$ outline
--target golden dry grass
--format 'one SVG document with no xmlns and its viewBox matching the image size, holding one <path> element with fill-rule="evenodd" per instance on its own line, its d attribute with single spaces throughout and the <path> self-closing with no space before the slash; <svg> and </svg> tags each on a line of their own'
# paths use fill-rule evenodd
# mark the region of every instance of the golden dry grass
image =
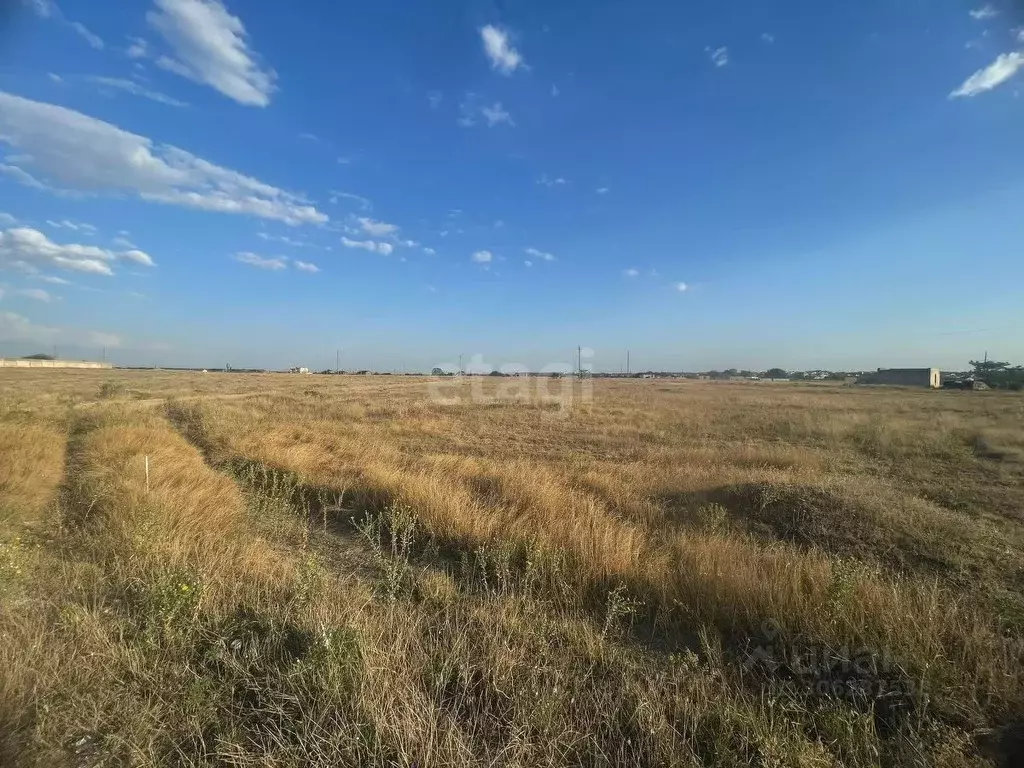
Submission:
<svg viewBox="0 0 1024 768">
<path fill-rule="evenodd" d="M 1024 410 L 1019 395 L 671 381 L 596 381 L 593 400 L 562 412 L 503 381 L 449 382 L 458 405 L 429 400 L 426 379 L 101 371 L 9 371 L 0 382 L 0 509 L 7 509 L 0 591 L 0 763 L 111 765 L 961 765 L 1009 764 L 1020 756 L 1024 700 Z M 491 400 L 470 401 L 472 386 Z"/>
</svg>

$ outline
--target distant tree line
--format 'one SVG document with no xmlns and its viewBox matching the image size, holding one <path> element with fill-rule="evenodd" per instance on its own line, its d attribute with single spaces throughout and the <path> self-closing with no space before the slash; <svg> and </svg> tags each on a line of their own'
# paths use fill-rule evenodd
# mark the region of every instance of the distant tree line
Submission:
<svg viewBox="0 0 1024 768">
<path fill-rule="evenodd" d="M 1020 365 L 1011 366 L 1009 362 L 986 361 L 970 361 L 975 379 L 986 383 L 991 388 L 1006 389 L 1018 391 L 1024 389 L 1024 366 Z"/>
</svg>

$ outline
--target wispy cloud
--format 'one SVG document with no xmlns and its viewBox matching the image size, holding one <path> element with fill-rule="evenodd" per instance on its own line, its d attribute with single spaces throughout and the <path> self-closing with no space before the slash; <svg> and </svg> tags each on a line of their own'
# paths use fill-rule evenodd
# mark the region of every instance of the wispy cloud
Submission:
<svg viewBox="0 0 1024 768">
<path fill-rule="evenodd" d="M 623 273 L 626 277 L 633 278 L 639 276 L 640 273 L 638 269 L 634 268 L 629 268 L 625 270 L 624 269 Z"/>
<path fill-rule="evenodd" d="M 723 46 L 715 49 L 708 47 L 705 49 L 714 65 L 719 68 L 727 66 L 729 63 L 729 51 L 728 47 Z"/>
<path fill-rule="evenodd" d="M 608 187 L 600 187 L 595 190 L 597 194 L 602 195 L 604 195 L 610 192 L 610 188 Z"/>
<path fill-rule="evenodd" d="M 499 101 L 489 105 L 481 103 L 478 95 L 468 91 L 464 99 L 459 105 L 459 116 L 456 122 L 462 127 L 472 127 L 478 124 L 482 115 L 488 127 L 504 124 L 514 128 L 515 123 L 510 114 L 505 110 Z"/>
<path fill-rule="evenodd" d="M 381 237 L 391 235 L 397 233 L 400 228 L 396 225 L 371 219 L 367 217 L 359 217 L 357 220 L 362 230 L 369 235 L 373 237 Z"/>
<path fill-rule="evenodd" d="M 101 50 L 105 47 L 103 40 L 80 22 L 67 19 L 53 0 L 22 0 L 23 4 L 32 10 L 39 18 L 59 21 L 72 29 L 94 49 Z"/>
<path fill-rule="evenodd" d="M 74 21 L 68 24 L 77 33 L 94 49 L 101 50 L 105 48 L 103 40 L 92 32 L 81 22 Z"/>
<path fill-rule="evenodd" d="M 679 292 L 684 292 L 688 291 L 689 287 L 687 283 L 683 282 L 676 282 L 673 287 Z"/>
<path fill-rule="evenodd" d="M 265 258 L 251 252 L 239 252 L 232 257 L 235 261 L 264 270 L 277 271 L 283 270 L 287 268 L 287 257 L 279 257 Z"/>
<path fill-rule="evenodd" d="M 45 19 L 51 18 L 60 13 L 55 3 L 51 0 L 23 0 L 23 4 L 30 9 L 39 17 Z"/>
<path fill-rule="evenodd" d="M 359 195 L 340 191 L 331 190 L 330 195 L 329 202 L 333 204 L 337 204 L 339 200 L 345 199 L 357 202 L 362 209 L 367 211 L 372 210 L 372 205 L 371 201 L 364 197 Z"/>
<path fill-rule="evenodd" d="M 429 255 L 436 255 L 436 251 L 434 248 L 428 247 L 424 247 L 423 250 L 424 254 Z"/>
<path fill-rule="evenodd" d="M 494 257 L 490 251 L 486 250 L 480 250 L 473 253 L 471 257 L 471 260 L 476 263 L 485 264 L 492 262 Z"/>
<path fill-rule="evenodd" d="M 771 33 L 765 32 L 760 35 L 762 41 L 770 44 L 775 42 L 775 36 Z"/>
<path fill-rule="evenodd" d="M 81 232 L 88 234 L 96 234 L 97 228 L 91 224 L 85 223 L 75 222 L 65 219 L 58 221 L 47 219 L 46 224 L 52 228 L 61 229 L 67 229 L 72 231 Z"/>
<path fill-rule="evenodd" d="M 532 267 L 534 263 L 530 260 L 524 260 L 524 266 L 528 267 Z"/>
<path fill-rule="evenodd" d="M 104 88 L 116 89 L 130 94 L 149 99 L 156 102 L 170 106 L 182 108 L 189 106 L 187 103 L 153 90 L 148 89 L 136 82 L 128 79 L 99 76 L 86 76 L 86 80 Z"/>
<path fill-rule="evenodd" d="M 514 126 L 515 124 L 508 112 L 504 110 L 500 102 L 495 102 L 493 105 L 481 107 L 481 112 L 485 118 L 489 127 L 504 123 Z"/>
<path fill-rule="evenodd" d="M 247 33 L 241 20 L 229 12 L 220 0 L 155 0 L 156 10 L 147 13 L 147 21 L 165 40 L 174 51 L 176 58 L 164 56 L 157 59 L 158 66 L 199 83 L 208 85 L 224 95 L 243 105 L 266 107 L 276 89 L 274 72 L 261 66 L 258 55 L 250 48 Z"/>
<path fill-rule="evenodd" d="M 17 294 L 31 299 L 45 303 L 49 303 L 54 300 L 54 297 L 48 292 L 42 289 L 37 289 L 29 288 L 16 291 Z"/>
<path fill-rule="evenodd" d="M 518 51 L 510 44 L 508 32 L 492 25 L 488 25 L 480 29 L 480 33 L 485 53 L 490 61 L 492 68 L 506 75 L 510 75 L 518 68 L 524 65 L 522 57 Z"/>
<path fill-rule="evenodd" d="M 971 97 L 990 90 L 1004 83 L 1014 76 L 1020 69 L 1024 68 L 1024 55 L 1020 51 L 999 55 L 996 60 L 987 67 L 977 71 L 972 75 L 958 88 L 950 94 L 950 98 Z"/>
<path fill-rule="evenodd" d="M 985 4 L 984 6 L 968 11 L 971 17 L 976 20 L 986 20 L 991 19 L 999 15 L 999 11 L 991 4 Z"/>
<path fill-rule="evenodd" d="M 562 186 L 568 184 L 568 181 L 562 177 L 551 178 L 545 173 L 537 180 L 537 184 L 548 187 Z"/>
<path fill-rule="evenodd" d="M 146 58 L 149 54 L 149 44 L 145 39 L 137 37 L 128 37 L 132 44 L 124 51 L 128 58 L 137 59 Z"/>
<path fill-rule="evenodd" d="M 0 92 L 0 141 L 23 151 L 25 158 L 22 162 L 73 189 L 111 194 L 132 193 L 147 201 L 226 213 L 244 214 L 283 221 L 289 224 L 324 223 L 329 219 L 301 197 L 208 161 L 176 147 L 161 144 L 73 110 Z M 48 187 L 19 166 L 21 183 Z"/>
<path fill-rule="evenodd" d="M 537 259 L 540 259 L 546 261 L 554 261 L 555 257 L 553 254 L 536 249 L 536 248 L 525 248 L 525 253 Z"/>
<path fill-rule="evenodd" d="M 5 175 L 25 186 L 38 189 L 50 189 L 50 187 L 40 181 L 31 174 L 19 167 L 7 164 L 0 164 L 0 175 Z"/>
<path fill-rule="evenodd" d="M 393 253 L 394 248 L 392 244 L 385 242 L 378 242 L 370 240 L 361 241 L 342 236 L 341 241 L 345 248 L 360 249 L 385 255 L 389 255 Z"/>
<path fill-rule="evenodd" d="M 321 271 L 318 266 L 312 263 L 296 260 L 294 263 L 296 269 L 308 273 L 317 273 Z"/>
<path fill-rule="evenodd" d="M 318 248 L 315 244 L 311 243 L 284 235 L 274 235 L 261 231 L 256 233 L 257 237 L 267 242 L 274 242 L 298 248 Z"/>
<path fill-rule="evenodd" d="M 438 109 L 443 101 L 443 94 L 439 91 L 429 91 L 427 94 L 427 98 L 431 109 Z"/>
</svg>

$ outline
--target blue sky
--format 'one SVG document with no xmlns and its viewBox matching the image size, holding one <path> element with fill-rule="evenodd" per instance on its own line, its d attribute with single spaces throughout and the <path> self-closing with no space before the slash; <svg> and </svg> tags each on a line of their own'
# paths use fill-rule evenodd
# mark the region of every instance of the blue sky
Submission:
<svg viewBox="0 0 1024 768">
<path fill-rule="evenodd" d="M 138 0 L 134 3 L 22 0 L 4 3 L 0 29 L 0 355 L 57 350 L 64 357 L 108 358 L 126 364 L 331 368 L 340 347 L 343 367 L 421 370 L 478 354 L 490 365 L 568 362 L 577 343 L 593 348 L 596 370 L 617 370 L 630 347 L 634 368 L 676 369 L 930 365 L 956 369 L 983 353 L 1024 363 L 1024 13 L 1019 3 L 867 0 L 861 3 L 779 2 L 397 2 Z"/>
</svg>

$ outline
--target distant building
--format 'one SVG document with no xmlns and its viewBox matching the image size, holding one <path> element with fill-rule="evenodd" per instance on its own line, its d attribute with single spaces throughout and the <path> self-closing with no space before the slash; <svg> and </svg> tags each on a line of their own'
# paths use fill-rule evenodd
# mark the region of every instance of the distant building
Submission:
<svg viewBox="0 0 1024 768">
<path fill-rule="evenodd" d="M 307 367 L 292 367 L 290 370 L 291 373 L 306 374 L 311 373 Z"/>
<path fill-rule="evenodd" d="M 935 388 L 941 388 L 941 374 L 939 369 L 935 368 L 901 369 L 886 369 L 880 368 L 875 372 L 864 374 L 857 379 L 857 384 L 904 386 Z"/>
</svg>

